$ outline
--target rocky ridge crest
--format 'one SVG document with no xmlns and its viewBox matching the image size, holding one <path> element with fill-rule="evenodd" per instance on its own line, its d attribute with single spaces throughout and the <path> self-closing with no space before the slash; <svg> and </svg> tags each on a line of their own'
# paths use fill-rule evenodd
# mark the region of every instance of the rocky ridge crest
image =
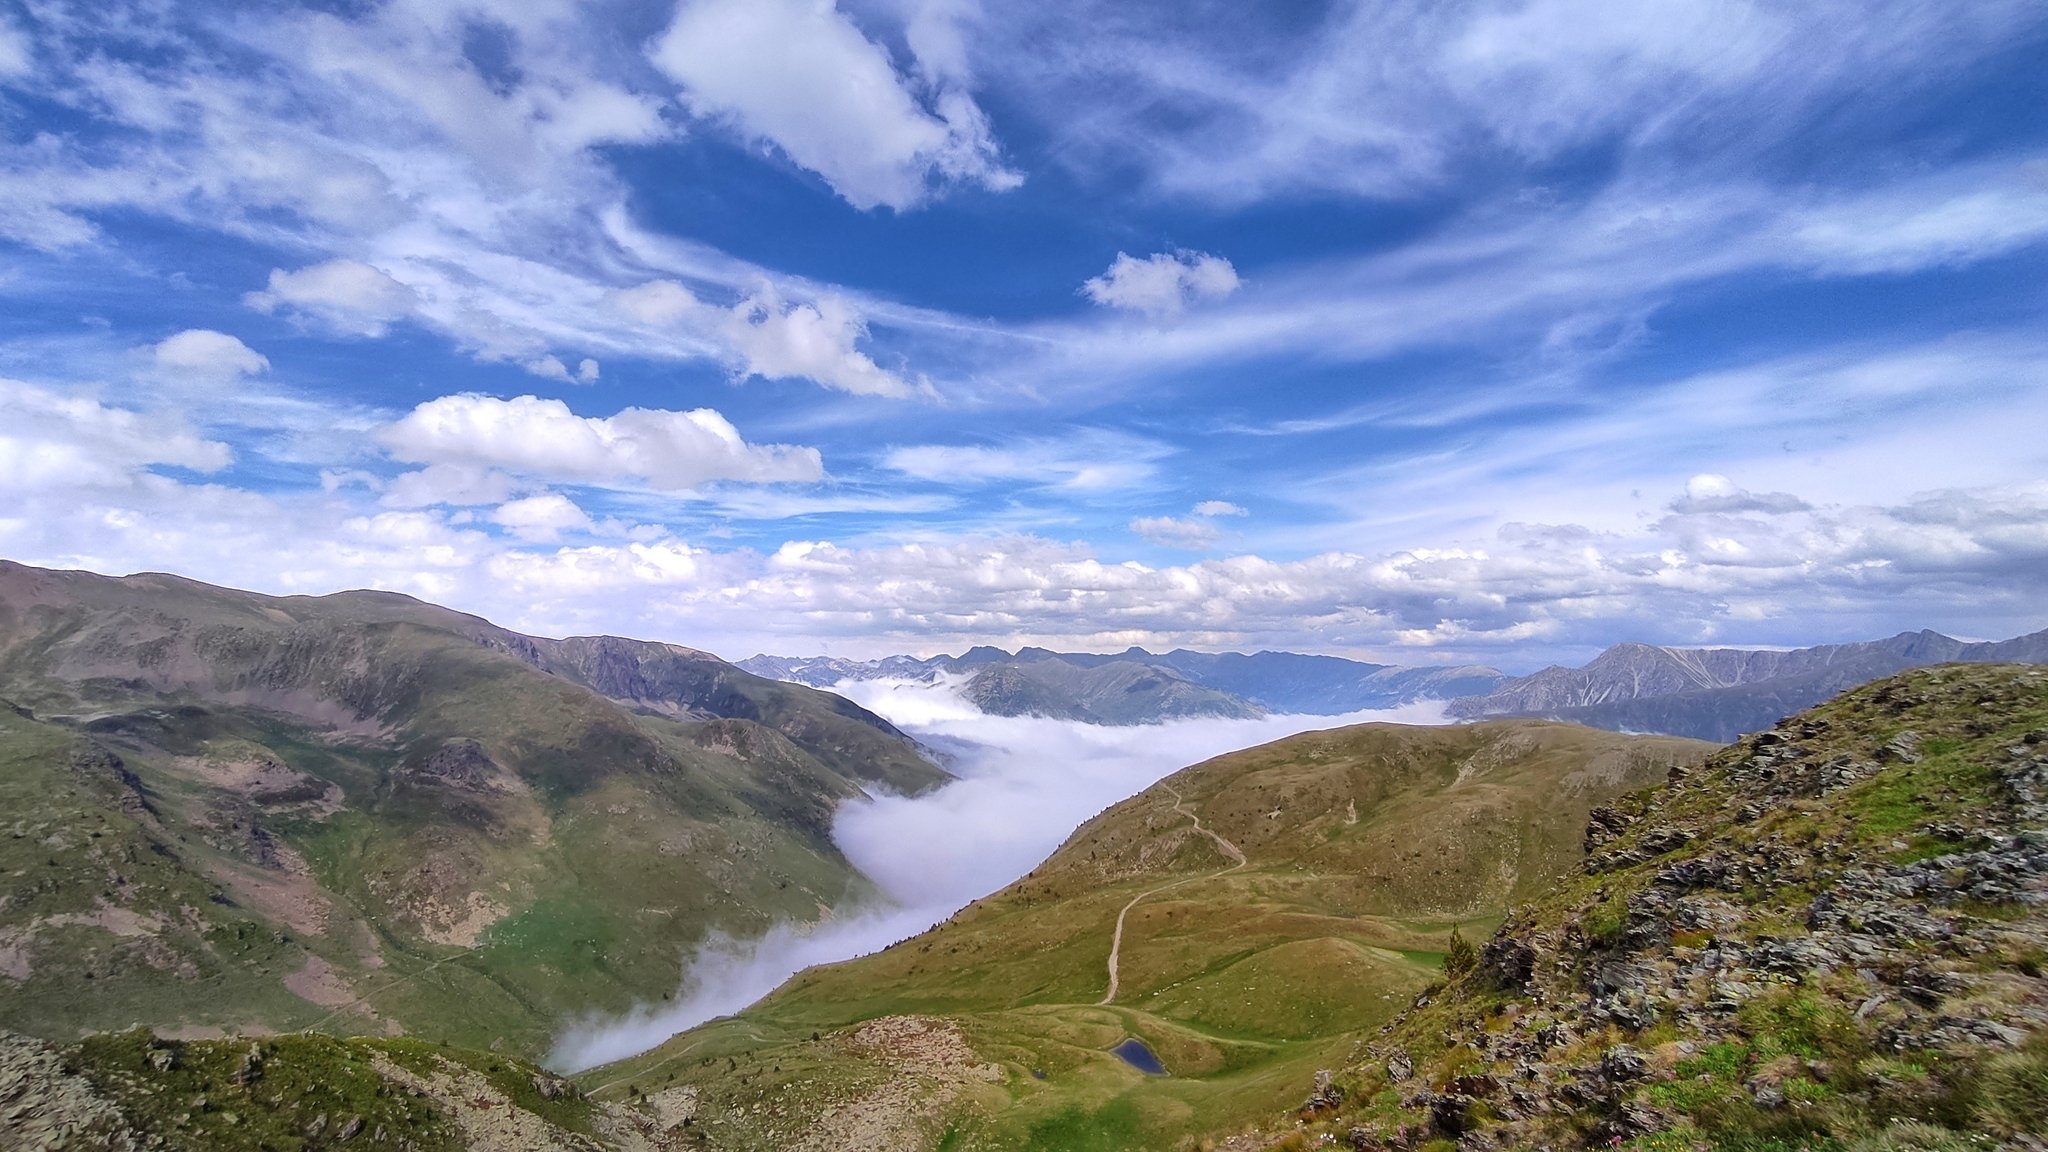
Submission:
<svg viewBox="0 0 2048 1152">
<path fill-rule="evenodd" d="M 1282 1144 L 1320 1141 L 1362 1149 L 1826 1149 L 2048 1149 L 2048 669 L 1946 666 L 1882 680 L 1738 743 L 1703 766 L 1591 815 L 1581 873 L 1509 919 L 1472 959 L 1360 1051 L 1353 1066 L 1318 1086 Z"/>
</svg>

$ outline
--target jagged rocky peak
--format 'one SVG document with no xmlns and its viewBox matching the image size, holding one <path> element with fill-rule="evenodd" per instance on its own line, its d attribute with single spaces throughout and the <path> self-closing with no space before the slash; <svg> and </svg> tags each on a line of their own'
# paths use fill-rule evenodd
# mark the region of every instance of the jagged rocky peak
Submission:
<svg viewBox="0 0 2048 1152">
<path fill-rule="evenodd" d="M 1656 732 L 1726 742 L 1769 727 L 1782 717 L 1820 703 L 1850 688 L 1906 669 L 1944 663 L 2048 663 L 2048 630 L 1997 642 L 1970 643 L 1924 629 L 1879 640 L 1796 649 L 1686 648 L 1626 643 L 1610 647 L 1582 668 L 1552 667 L 1501 683 L 1484 695 L 1456 699 L 1446 709 L 1452 716 L 1467 719 L 1495 715 L 1530 715 L 1623 731 Z"/>
<path fill-rule="evenodd" d="M 1590 814 L 1580 872 L 1541 900 L 1513 911 L 1499 930 L 1312 1098 L 1297 1122 L 1355 1149 L 1423 1148 L 1842 1149 L 2041 1149 L 2048 1129 L 2048 669 L 1949 665 L 1879 681 L 1743 740 L 1696 769 Z"/>
</svg>

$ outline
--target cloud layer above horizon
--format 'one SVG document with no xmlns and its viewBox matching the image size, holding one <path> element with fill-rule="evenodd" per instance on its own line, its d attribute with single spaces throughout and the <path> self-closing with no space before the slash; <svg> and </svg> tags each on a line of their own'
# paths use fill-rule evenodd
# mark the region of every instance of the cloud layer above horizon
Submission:
<svg viewBox="0 0 2048 1152">
<path fill-rule="evenodd" d="M 1744 0 L 1482 0 L 1294 5 L 1220 23 L 1168 2 L 1000 6 L 974 0 L 561 0 L 109 8 L 0 2 L 0 558 L 113 572 L 160 569 L 271 592 L 399 589 L 533 630 L 628 632 L 723 652 L 927 653 L 972 644 L 1316 649 L 1404 662 L 1487 660 L 1522 669 L 1618 641 L 1803 645 L 1929 627 L 1984 638 L 2048 627 L 2048 74 L 2048 10 L 2026 0 L 1772 6 Z"/>
</svg>

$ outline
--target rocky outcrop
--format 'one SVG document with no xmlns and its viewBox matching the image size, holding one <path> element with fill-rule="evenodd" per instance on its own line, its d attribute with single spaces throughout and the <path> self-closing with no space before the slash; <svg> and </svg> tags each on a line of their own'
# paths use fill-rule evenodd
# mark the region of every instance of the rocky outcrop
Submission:
<svg viewBox="0 0 2048 1152">
<path fill-rule="evenodd" d="M 475 740 L 458 738 L 446 742 L 409 765 L 408 778 L 414 782 L 473 792 L 489 791 L 495 781 L 505 770 L 497 764 L 481 744 Z"/>
<path fill-rule="evenodd" d="M 0 1147 L 68 1152 L 135 1152 L 148 1146 L 145 1138 L 131 1127 L 119 1109 L 99 1095 L 85 1077 L 67 1066 L 56 1049 L 39 1041 L 0 1030 Z"/>
<path fill-rule="evenodd" d="M 289 1148 L 465 1149 L 469 1152 L 653 1152 L 702 1147 L 689 1126 L 695 1114 L 694 1089 L 667 1089 L 618 1103 L 592 1102 L 575 1084 L 501 1055 L 402 1041 L 345 1039 L 313 1034 L 189 1042 L 164 1040 L 138 1029 L 123 1033 L 96 1035 L 66 1048 L 0 1030 L 0 1150 L 32 1152 L 233 1152 Z"/>
<path fill-rule="evenodd" d="M 1947 666 L 1878 683 L 1744 741 L 1703 767 L 1591 814 L 1582 873 L 1516 913 L 1481 947 L 1479 964 L 1393 1024 L 1338 1081 L 1346 1106 L 1308 1121 L 1323 1135 L 1357 1149 L 1413 1148 L 1440 1139 L 1461 1149 L 1768 1146 L 1872 1149 L 1965 1147 L 2045 1149 L 2048 1145 L 2048 819 L 2048 670 Z M 1919 1143 L 1889 1143 L 1892 1120 L 1914 1121 Z"/>
</svg>

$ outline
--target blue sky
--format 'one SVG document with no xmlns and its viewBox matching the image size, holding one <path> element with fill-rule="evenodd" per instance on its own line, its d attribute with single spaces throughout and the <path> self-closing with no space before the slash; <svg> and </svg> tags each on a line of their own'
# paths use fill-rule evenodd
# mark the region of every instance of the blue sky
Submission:
<svg viewBox="0 0 2048 1152">
<path fill-rule="evenodd" d="M 2048 13 L 2034 1 L 1760 4 L 1740 0 L 994 5 L 968 0 L 95 4 L 0 0 L 0 556 L 112 572 L 158 569 L 276 593 L 393 587 L 542 632 L 612 631 L 695 644 L 724 654 L 937 652 L 976 642 L 1316 649 L 1407 663 L 1484 660 L 1520 670 L 1617 641 L 1797 645 L 1931 627 L 1982 638 L 2048 627 Z"/>
</svg>

